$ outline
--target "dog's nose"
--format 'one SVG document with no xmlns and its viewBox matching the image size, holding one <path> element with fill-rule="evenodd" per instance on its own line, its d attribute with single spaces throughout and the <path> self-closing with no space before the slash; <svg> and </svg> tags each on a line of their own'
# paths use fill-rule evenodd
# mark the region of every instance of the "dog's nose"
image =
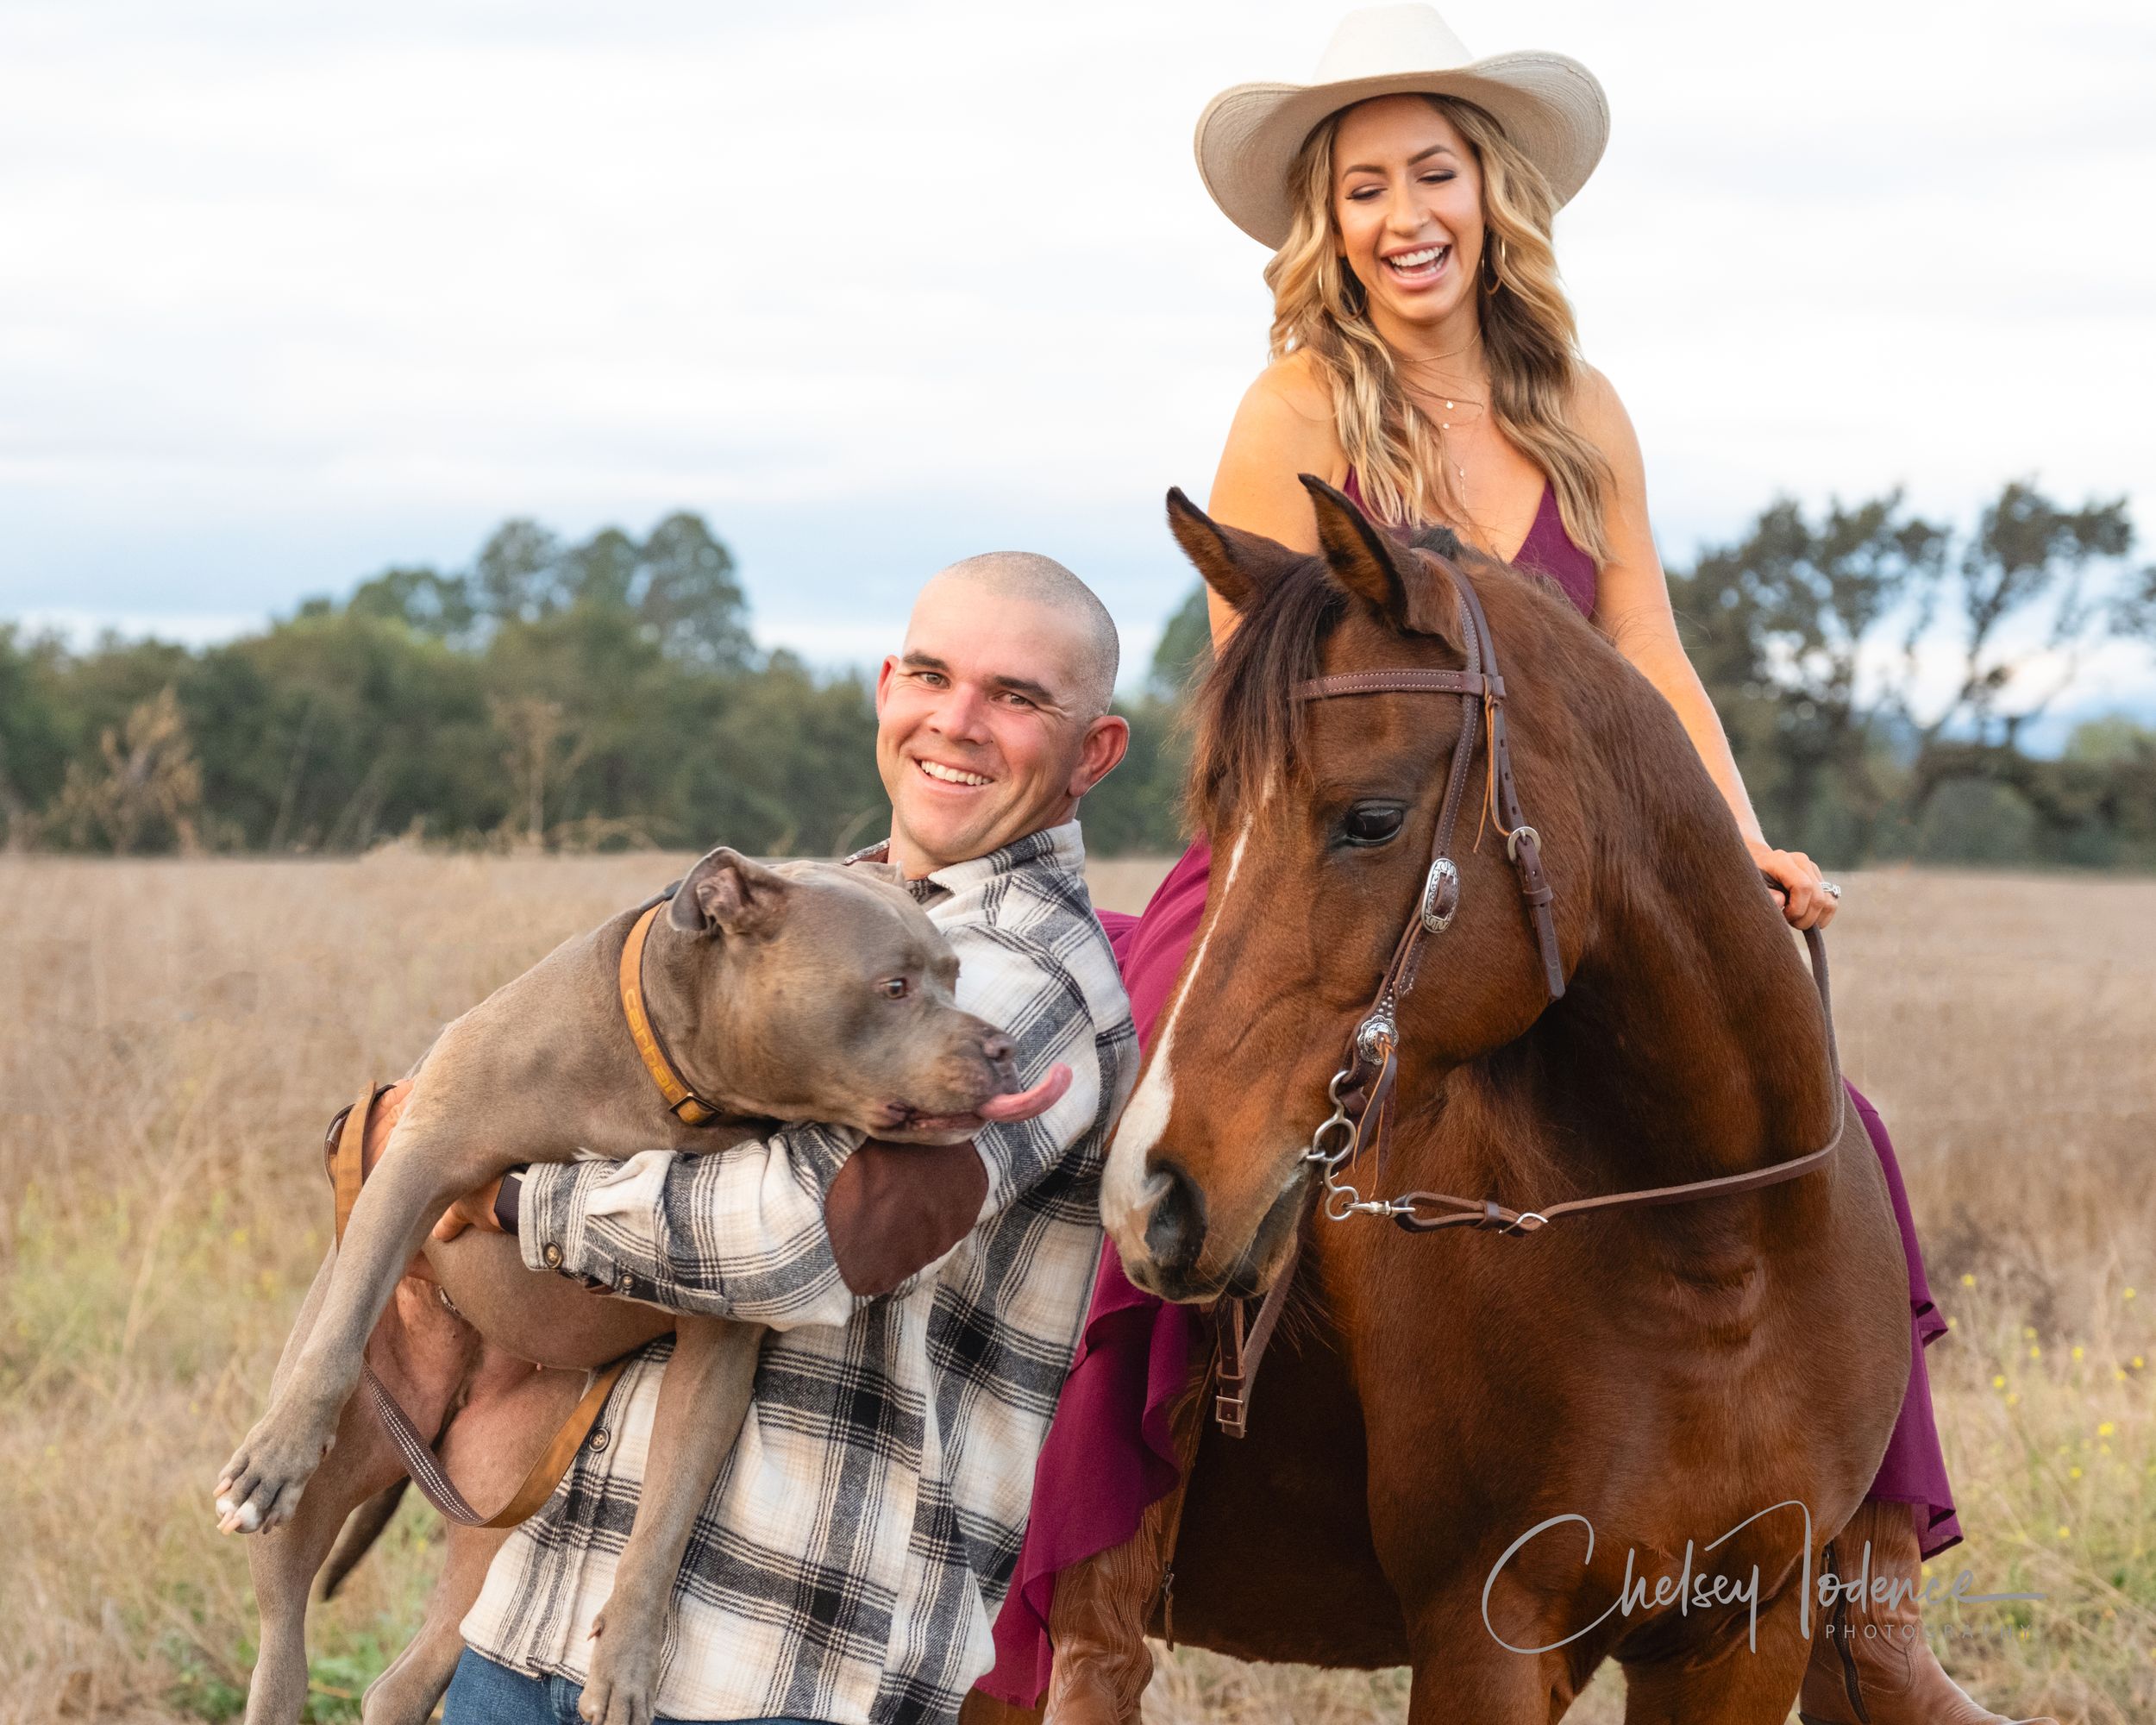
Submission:
<svg viewBox="0 0 2156 1725">
<path fill-rule="evenodd" d="M 1014 1054 L 1014 1044 L 1009 1038 L 996 1032 L 987 1037 L 981 1045 L 984 1057 L 991 1063 L 1000 1063 L 1009 1061 Z"/>
<path fill-rule="evenodd" d="M 1149 1185 L 1161 1188 L 1144 1233 L 1144 1245 L 1156 1270 L 1175 1276 L 1194 1270 L 1202 1248 L 1206 1230 L 1206 1208 L 1203 1194 L 1175 1163 L 1165 1161 L 1152 1164 Z"/>
</svg>

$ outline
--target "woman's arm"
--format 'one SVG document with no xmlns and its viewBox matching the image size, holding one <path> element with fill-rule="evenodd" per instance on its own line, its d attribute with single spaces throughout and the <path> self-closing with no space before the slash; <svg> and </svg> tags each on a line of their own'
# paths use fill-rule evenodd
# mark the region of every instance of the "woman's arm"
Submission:
<svg viewBox="0 0 2156 1725">
<path fill-rule="evenodd" d="M 1336 432 L 1330 396 L 1311 362 L 1297 354 L 1273 363 L 1251 386 L 1238 408 L 1208 499 L 1208 514 L 1221 524 L 1265 536 L 1298 551 L 1314 554 L 1319 548 L 1314 511 L 1299 475 L 1308 472 L 1338 486 L 1345 477 L 1345 457 Z M 1235 625 L 1235 613 L 1218 595 L 1207 590 L 1208 614 L 1215 647 Z"/>
<path fill-rule="evenodd" d="M 1614 481 L 1604 518 L 1611 555 L 1599 573 L 1595 618 L 1621 653 L 1651 681 L 1673 708 L 1730 808 L 1757 866 L 1782 886 L 1786 919 L 1796 928 L 1824 927 L 1833 915 L 1836 900 L 1821 888 L 1821 872 L 1807 854 L 1775 849 L 1765 840 L 1718 716 L 1679 639 L 1647 512 L 1644 465 L 1636 433 L 1615 391 L 1598 371 L 1584 367 L 1574 423 L 1603 452 Z"/>
</svg>

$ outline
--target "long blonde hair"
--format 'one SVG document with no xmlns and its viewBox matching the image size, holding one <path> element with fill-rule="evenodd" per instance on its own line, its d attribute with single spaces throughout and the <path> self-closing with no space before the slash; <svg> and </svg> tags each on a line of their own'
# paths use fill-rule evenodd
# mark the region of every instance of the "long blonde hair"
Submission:
<svg viewBox="0 0 2156 1725">
<path fill-rule="evenodd" d="M 1595 446 L 1565 422 L 1564 407 L 1581 374 L 1575 317 L 1558 279 L 1550 235 L 1554 199 L 1545 177 L 1485 110 L 1461 99 L 1425 96 L 1463 135 L 1481 167 L 1485 243 L 1476 284 L 1495 426 L 1549 476 L 1567 533 L 1600 565 L 1609 557 L 1602 511 L 1610 480 L 1608 466 Z M 1312 131 L 1289 172 L 1294 214 L 1288 237 L 1264 270 L 1275 302 L 1269 347 L 1273 359 L 1307 351 L 1329 382 L 1338 435 L 1371 511 L 1394 524 L 1463 521 L 1460 499 L 1443 459 L 1441 431 L 1407 393 L 1390 349 L 1368 317 L 1366 293 L 1345 264 L 1333 217 L 1334 144 L 1343 114 L 1335 113 Z"/>
</svg>

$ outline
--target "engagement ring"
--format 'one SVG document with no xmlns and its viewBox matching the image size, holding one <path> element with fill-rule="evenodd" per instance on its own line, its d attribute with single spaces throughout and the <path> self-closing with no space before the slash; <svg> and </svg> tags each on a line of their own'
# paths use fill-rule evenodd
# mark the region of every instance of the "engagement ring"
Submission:
<svg viewBox="0 0 2156 1725">
<path fill-rule="evenodd" d="M 1841 889 L 1838 884 L 1822 878 L 1819 883 L 1821 889 L 1837 900 L 1842 896 Z"/>
</svg>

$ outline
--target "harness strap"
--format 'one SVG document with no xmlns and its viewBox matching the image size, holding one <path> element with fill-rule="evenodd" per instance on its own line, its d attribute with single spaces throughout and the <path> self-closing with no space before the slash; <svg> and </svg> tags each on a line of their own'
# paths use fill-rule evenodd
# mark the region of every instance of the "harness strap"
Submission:
<svg viewBox="0 0 2156 1725">
<path fill-rule="evenodd" d="M 1518 874 L 1521 894 L 1531 912 L 1550 999 L 1561 998 L 1565 983 L 1551 906 L 1555 894 L 1544 873 L 1539 853 L 1539 834 L 1526 822 L 1514 787 L 1505 724 L 1502 683 L 1498 676 L 1494 640 L 1482 603 L 1472 585 L 1450 560 L 1439 558 L 1471 619 L 1473 638 L 1480 646 L 1488 683 L 1483 699 L 1489 731 L 1489 787 L 1487 803 Z"/>
<path fill-rule="evenodd" d="M 1219 1370 L 1215 1400 L 1215 1418 L 1226 1435 L 1238 1439 L 1246 1435 L 1250 1396 L 1259 1363 L 1284 1308 L 1300 1257 L 1300 1232 L 1283 1265 L 1259 1305 L 1256 1319 L 1245 1328 L 1246 1302 L 1233 1299 L 1222 1302 L 1219 1311 Z"/>
<path fill-rule="evenodd" d="M 686 1126 L 701 1126 L 720 1118 L 724 1111 L 699 1096 L 680 1076 L 667 1056 L 646 1009 L 641 976 L 642 959 L 650 926 L 667 900 L 662 900 L 649 906 L 632 925 L 623 950 L 618 971 L 618 993 L 631 1037 L 645 1067 L 673 1112 Z"/>
<path fill-rule="evenodd" d="M 431 1446 L 370 1365 L 363 1369 L 362 1383 L 409 1474 L 430 1504 L 448 1520 L 470 1527 L 507 1528 L 519 1525 L 541 1508 L 558 1487 L 578 1450 L 584 1445 L 629 1360 L 625 1357 L 590 1375 L 585 1393 L 503 1508 L 491 1515 L 481 1515 L 451 1482 Z"/>
<path fill-rule="evenodd" d="M 592 1374 L 583 1396 L 503 1508 L 490 1516 L 479 1514 L 449 1479 L 429 1442 L 370 1365 L 363 1364 L 361 1383 L 410 1476 L 430 1504 L 448 1520 L 466 1527 L 505 1528 L 518 1525 L 542 1507 L 559 1485 L 576 1452 L 586 1441 L 628 1362 L 626 1356 Z M 374 1105 L 387 1087 L 370 1084 L 359 1098 L 333 1118 L 325 1137 L 335 1200 L 334 1237 L 340 1246 L 365 1178 L 364 1146 Z"/>
</svg>

